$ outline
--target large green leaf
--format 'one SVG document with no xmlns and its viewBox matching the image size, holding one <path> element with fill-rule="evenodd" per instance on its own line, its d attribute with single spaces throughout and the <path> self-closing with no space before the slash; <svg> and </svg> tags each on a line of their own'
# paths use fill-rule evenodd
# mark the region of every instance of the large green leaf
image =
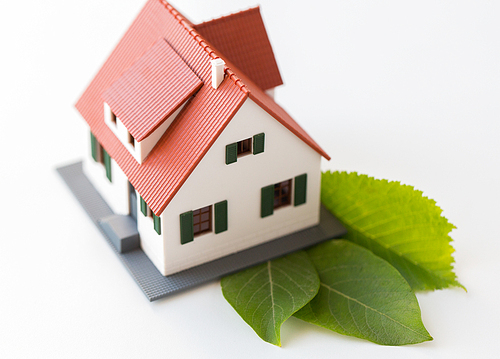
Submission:
<svg viewBox="0 0 500 359">
<path fill-rule="evenodd" d="M 405 280 L 395 268 L 385 261 L 364 248 L 345 240 L 334 240 L 319 245 L 309 250 L 308 253 L 319 273 L 321 285 L 317 296 L 308 304 L 294 315 L 299 318 L 342 334 L 349 335 L 386 345 L 401 345 L 418 343 L 433 339 L 422 324 L 420 309 L 415 295 Z"/>
<path fill-rule="evenodd" d="M 230 276 L 223 278 L 221 284 L 224 297 L 234 308 L 238 313 L 255 331 L 263 340 L 280 346 L 280 330 L 282 323 L 311 300 L 317 294 L 319 287 L 319 279 L 316 271 L 308 256 L 303 250 L 289 255 L 248 269 Z"/>
<path fill-rule="evenodd" d="M 454 250 L 450 244 L 451 239 L 448 234 L 455 227 L 441 215 L 442 210 L 436 205 L 435 201 L 422 196 L 422 192 L 398 182 L 391 182 L 353 173 L 325 172 L 322 177 L 321 199 L 324 205 L 341 220 L 348 230 L 347 239 L 367 248 L 393 265 L 405 278 L 414 290 L 439 289 L 451 286 L 460 286 L 453 271 L 452 263 L 454 262 L 452 254 Z"/>
</svg>

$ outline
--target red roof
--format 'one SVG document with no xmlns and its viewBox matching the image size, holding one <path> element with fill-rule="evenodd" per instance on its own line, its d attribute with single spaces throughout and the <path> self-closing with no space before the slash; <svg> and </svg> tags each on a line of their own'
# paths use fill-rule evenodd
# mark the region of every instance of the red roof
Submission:
<svg viewBox="0 0 500 359">
<path fill-rule="evenodd" d="M 124 172 L 134 187 L 150 207 L 155 214 L 160 215 L 247 98 L 249 96 L 282 124 L 320 154 L 329 159 L 327 155 L 288 114 L 248 78 L 227 61 L 226 78 L 216 91 L 211 85 L 211 60 L 218 57 L 219 53 L 214 49 L 210 48 L 204 40 L 174 8 L 162 0 L 149 0 L 146 4 L 81 97 L 75 105 L 89 125 L 91 130 L 102 145 Z M 140 63 L 144 63 L 156 46 L 163 47 L 161 39 L 165 39 L 177 55 L 204 84 L 183 109 L 142 164 L 137 162 L 104 122 L 103 96 L 116 82 L 124 81 L 125 74 Z M 138 95 L 143 96 L 139 90 Z"/>
<path fill-rule="evenodd" d="M 257 86 L 263 90 L 271 89 L 283 83 L 271 45 L 258 7 L 213 20 L 196 25 L 194 25 L 194 29 L 205 39 L 219 51 L 223 54 L 225 58 L 231 62 L 254 82 Z"/>
<path fill-rule="evenodd" d="M 122 122 L 130 133 L 137 141 L 141 141 L 148 136 L 155 130 L 190 97 L 201 87 L 203 83 L 174 51 L 164 39 L 160 39 L 141 57 L 116 81 L 109 88 L 103 95 L 103 99 L 110 107 L 113 112 Z"/>
</svg>

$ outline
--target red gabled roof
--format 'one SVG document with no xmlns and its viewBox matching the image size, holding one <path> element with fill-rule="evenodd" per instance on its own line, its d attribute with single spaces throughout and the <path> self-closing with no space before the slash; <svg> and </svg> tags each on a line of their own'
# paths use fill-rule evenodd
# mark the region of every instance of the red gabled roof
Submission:
<svg viewBox="0 0 500 359">
<path fill-rule="evenodd" d="M 125 173 L 131 183 L 156 215 L 160 215 L 250 94 L 252 99 L 292 132 L 319 153 L 329 159 L 328 155 L 310 138 L 290 116 L 245 75 L 239 76 L 239 71 L 227 61 L 226 78 L 216 91 L 211 85 L 211 60 L 219 56 L 174 8 L 162 0 L 149 0 L 77 103 L 76 106 L 89 125 L 97 139 Z M 163 38 L 178 56 L 203 83 L 196 95 L 192 97 L 141 165 L 137 162 L 104 122 L 103 94 L 130 69 L 150 54 L 149 50 L 162 43 Z M 138 95 L 143 96 L 142 92 L 138 91 Z"/>
<path fill-rule="evenodd" d="M 110 107 L 113 112 L 122 122 L 130 133 L 137 141 L 141 141 L 148 136 L 155 130 L 190 97 L 202 86 L 202 82 L 176 53 L 164 39 L 160 39 L 141 57 L 116 81 L 103 93 L 103 99 Z"/>
<path fill-rule="evenodd" d="M 263 90 L 271 89 L 283 83 L 271 45 L 258 7 L 226 16 L 193 26 L 197 32 L 220 52 L 259 87 Z"/>
</svg>

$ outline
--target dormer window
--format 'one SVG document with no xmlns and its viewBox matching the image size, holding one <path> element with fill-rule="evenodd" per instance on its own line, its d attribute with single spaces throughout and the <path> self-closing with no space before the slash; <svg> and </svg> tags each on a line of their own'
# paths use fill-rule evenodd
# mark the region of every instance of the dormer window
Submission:
<svg viewBox="0 0 500 359">
<path fill-rule="evenodd" d="M 204 83 L 170 45 L 165 39 L 160 38 L 127 69 L 101 94 L 101 98 L 108 109 L 105 114 L 105 122 L 118 139 L 136 160 L 140 164 L 142 164 L 180 112 L 189 101 L 202 87 Z M 110 110 L 116 114 L 116 123 L 111 119 Z"/>
<path fill-rule="evenodd" d="M 113 124 L 116 125 L 116 115 L 111 111 L 110 115 L 110 119 Z"/>
<path fill-rule="evenodd" d="M 135 140 L 133 136 L 132 136 L 130 132 L 127 132 L 127 137 L 129 145 L 130 143 L 135 149 Z"/>
</svg>

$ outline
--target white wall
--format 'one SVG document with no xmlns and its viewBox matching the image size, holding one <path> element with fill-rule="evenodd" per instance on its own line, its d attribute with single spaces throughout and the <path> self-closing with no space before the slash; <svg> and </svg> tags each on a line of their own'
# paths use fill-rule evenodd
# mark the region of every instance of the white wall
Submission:
<svg viewBox="0 0 500 359">
<path fill-rule="evenodd" d="M 140 234 L 140 241 L 141 247 L 153 263 L 164 276 L 165 274 L 164 238 L 162 234 L 166 233 L 163 227 L 163 213 L 160 217 L 162 226 L 160 235 L 155 231 L 152 217 L 144 216 L 140 209 L 140 196 L 137 192 L 137 220 L 138 230 Z"/>
<path fill-rule="evenodd" d="M 84 157 L 83 166 L 84 173 L 111 208 L 117 214 L 127 215 L 130 213 L 129 204 L 129 196 L 128 179 L 113 159 L 111 160 L 112 168 L 112 182 L 110 182 L 106 176 L 105 168 L 102 164 L 97 162 L 92 158 L 90 144 L 90 134 L 86 131 L 86 152 Z M 153 219 L 143 215 L 140 209 L 140 196 L 136 190 L 137 200 L 137 224 L 141 239 L 141 247 L 158 269 L 164 274 L 164 243 L 162 235 L 158 235 L 154 228 Z"/>
<path fill-rule="evenodd" d="M 129 214 L 128 181 L 124 173 L 113 159 L 111 159 L 111 166 L 112 182 L 110 182 L 106 176 L 106 173 L 104 165 L 98 162 L 94 161 L 91 154 L 90 135 L 88 131 L 86 131 L 86 142 L 87 146 L 83 164 L 83 172 L 116 214 Z"/>
<path fill-rule="evenodd" d="M 320 155 L 289 131 L 252 101 L 248 99 L 214 144 L 162 214 L 162 231 L 165 243 L 164 250 L 164 270 L 159 270 L 166 275 L 233 253 L 319 223 L 320 191 Z M 228 230 L 218 234 L 210 233 L 195 237 L 194 241 L 184 245 L 180 245 L 180 214 L 219 202 L 224 200 L 228 200 Z M 292 205 L 274 210 L 274 215 L 264 218 L 260 218 L 261 188 L 273 184 L 292 178 L 307 172 L 307 203 L 296 207 Z M 225 146 L 263 132 L 265 133 L 265 153 L 240 157 L 237 162 L 229 165 L 225 165 Z"/>
</svg>

